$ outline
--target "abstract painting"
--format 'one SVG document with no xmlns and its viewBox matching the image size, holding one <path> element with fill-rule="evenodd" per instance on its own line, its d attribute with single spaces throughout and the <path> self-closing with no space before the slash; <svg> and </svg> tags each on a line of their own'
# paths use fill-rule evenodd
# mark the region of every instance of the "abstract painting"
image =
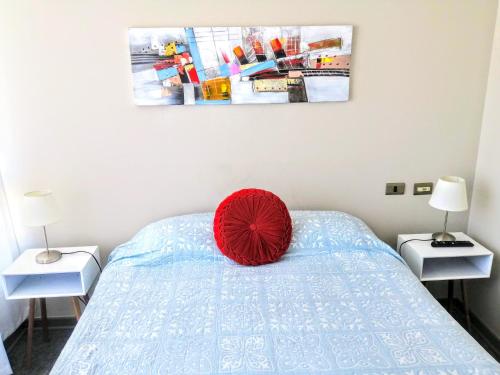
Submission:
<svg viewBox="0 0 500 375">
<path fill-rule="evenodd" d="M 197 27 L 175 28 L 129 28 L 129 39 L 135 103 L 139 105 L 184 105 L 317 102 L 332 101 L 346 101 L 349 97 L 349 83 L 351 59 L 352 26 L 261 26 L 255 27 Z"/>
</svg>

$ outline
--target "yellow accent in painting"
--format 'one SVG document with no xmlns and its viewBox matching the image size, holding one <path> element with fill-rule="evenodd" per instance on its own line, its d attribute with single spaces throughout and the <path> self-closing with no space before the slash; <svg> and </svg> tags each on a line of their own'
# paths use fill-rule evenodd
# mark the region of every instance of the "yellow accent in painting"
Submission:
<svg viewBox="0 0 500 375">
<path fill-rule="evenodd" d="M 229 78 L 217 78 L 209 80 L 202 83 L 202 88 L 203 96 L 205 100 L 226 100 L 230 99 L 231 87 Z"/>
<path fill-rule="evenodd" d="M 253 88 L 255 92 L 286 92 L 288 88 L 287 83 L 287 78 L 280 78 L 278 79 L 267 79 L 255 80 L 253 83 Z"/>
<path fill-rule="evenodd" d="M 240 70 L 243 71 L 256 65 L 258 64 L 256 63 L 250 63 L 248 64 L 240 65 Z"/>
<path fill-rule="evenodd" d="M 177 52 L 177 50 L 175 42 L 172 42 L 165 46 L 165 55 L 168 56 L 172 56 L 176 54 Z"/>
</svg>

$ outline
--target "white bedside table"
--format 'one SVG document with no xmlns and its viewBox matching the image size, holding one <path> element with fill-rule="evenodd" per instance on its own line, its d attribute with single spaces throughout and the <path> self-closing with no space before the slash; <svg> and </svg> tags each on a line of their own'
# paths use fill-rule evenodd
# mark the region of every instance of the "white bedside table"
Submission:
<svg viewBox="0 0 500 375">
<path fill-rule="evenodd" d="M 454 280 L 460 280 L 462 295 L 466 318 L 467 327 L 470 332 L 470 318 L 467 294 L 465 287 L 465 279 L 489 278 L 491 271 L 493 257 L 493 253 L 477 242 L 462 232 L 455 232 L 456 240 L 466 240 L 470 241 L 475 245 L 472 247 L 463 247 L 435 248 L 431 246 L 431 241 L 424 241 L 432 238 L 432 233 L 420 234 L 404 234 L 398 235 L 397 248 L 412 271 L 423 283 L 429 281 L 448 280 L 448 311 L 452 309 L 452 305 L 454 290 Z M 414 241 L 407 241 L 414 239 Z"/>
<path fill-rule="evenodd" d="M 32 340 L 34 324 L 35 306 L 36 299 L 40 299 L 40 308 L 44 340 L 48 340 L 48 327 L 46 307 L 46 298 L 57 297 L 71 297 L 77 321 L 81 314 L 79 297 L 83 296 L 83 300 L 88 301 L 88 291 L 99 274 L 99 268 L 90 253 L 100 262 L 98 246 L 87 246 L 83 247 L 74 247 L 52 248 L 65 253 L 74 253 L 72 254 L 64 254 L 59 261 L 48 264 L 38 264 L 35 260 L 36 255 L 45 249 L 30 249 L 23 252 L 2 274 L 2 285 L 6 299 L 29 299 L 28 329 L 26 359 L 27 366 L 31 367 Z"/>
</svg>

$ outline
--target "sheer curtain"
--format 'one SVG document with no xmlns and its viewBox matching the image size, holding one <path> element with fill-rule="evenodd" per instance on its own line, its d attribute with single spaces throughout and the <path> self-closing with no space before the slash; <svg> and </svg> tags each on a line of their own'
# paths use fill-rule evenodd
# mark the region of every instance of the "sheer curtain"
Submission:
<svg viewBox="0 0 500 375">
<path fill-rule="evenodd" d="M 26 316 L 27 312 L 26 302 L 22 301 L 6 301 L 2 290 L 0 292 L 0 375 L 8 374 L 12 373 L 5 351 L 3 344 L 3 340 L 8 336 L 22 323 Z M 8 207 L 2 178 L 0 173 L 0 271 L 3 271 L 16 257 L 19 251 L 13 230 L 10 214 Z"/>
</svg>

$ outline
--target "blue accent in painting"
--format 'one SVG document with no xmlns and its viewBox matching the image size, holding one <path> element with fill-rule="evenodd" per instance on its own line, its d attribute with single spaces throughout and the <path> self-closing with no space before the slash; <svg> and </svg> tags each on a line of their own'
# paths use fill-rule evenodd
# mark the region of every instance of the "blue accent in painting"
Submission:
<svg viewBox="0 0 500 375">
<path fill-rule="evenodd" d="M 220 76 L 223 77 L 229 77 L 231 75 L 230 70 L 230 68 L 228 64 L 224 64 L 219 67 L 220 72 Z"/>
<path fill-rule="evenodd" d="M 187 50 L 185 46 L 181 44 L 177 44 L 176 46 L 176 50 L 178 54 L 183 53 L 187 51 Z"/>
<path fill-rule="evenodd" d="M 249 76 L 262 71 L 265 70 L 271 69 L 276 67 L 276 63 L 274 60 L 270 60 L 265 62 L 259 63 L 251 67 L 245 69 L 240 72 L 241 76 Z"/>
<path fill-rule="evenodd" d="M 174 77 L 175 76 L 178 74 L 178 70 L 176 68 L 172 67 L 170 68 L 168 68 L 160 70 L 157 71 L 158 78 L 161 80 L 163 80 Z"/>
<path fill-rule="evenodd" d="M 195 101 L 195 104 L 200 105 L 209 105 L 213 104 L 222 105 L 226 105 L 231 104 L 231 101 L 229 100 L 204 100 L 200 99 Z"/>
<path fill-rule="evenodd" d="M 191 26 L 187 28 L 185 28 L 185 32 L 191 54 L 196 71 L 200 80 L 205 82 L 206 78 L 202 61 L 194 32 L 194 30 Z"/>
</svg>

